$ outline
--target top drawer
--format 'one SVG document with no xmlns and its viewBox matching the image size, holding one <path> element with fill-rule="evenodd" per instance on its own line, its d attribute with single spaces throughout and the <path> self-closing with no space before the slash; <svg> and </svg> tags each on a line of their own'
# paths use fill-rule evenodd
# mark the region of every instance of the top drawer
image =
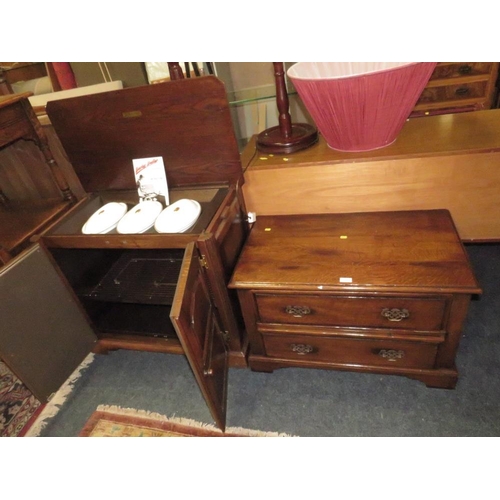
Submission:
<svg viewBox="0 0 500 500">
<path fill-rule="evenodd" d="M 401 297 L 380 297 L 325 295 L 291 294 L 263 294 L 257 293 L 255 297 L 258 313 L 258 321 L 265 323 L 292 324 L 355 327 L 390 328 L 405 329 L 425 331 L 444 331 L 445 314 L 447 302 L 446 297 L 427 297 L 423 298 Z"/>
<path fill-rule="evenodd" d="M 469 76 L 480 76 L 489 75 L 493 67 L 493 62 L 459 62 L 457 63 L 450 63 L 438 64 L 431 76 L 430 81 L 442 79 L 459 78 Z"/>
</svg>

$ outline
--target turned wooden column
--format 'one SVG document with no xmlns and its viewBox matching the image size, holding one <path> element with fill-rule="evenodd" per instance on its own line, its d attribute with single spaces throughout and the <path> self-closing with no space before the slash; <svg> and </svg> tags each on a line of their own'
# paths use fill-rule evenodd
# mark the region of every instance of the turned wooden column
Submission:
<svg viewBox="0 0 500 500">
<path fill-rule="evenodd" d="M 309 147 L 318 141 L 318 134 L 316 128 L 306 123 L 292 123 L 291 116 L 289 112 L 289 101 L 285 81 L 285 74 L 283 62 L 273 62 L 276 90 L 276 101 L 279 114 L 279 125 L 265 130 L 258 135 L 257 140 L 257 149 L 267 153 L 280 153 L 289 154 Z"/>
<path fill-rule="evenodd" d="M 42 153 L 47 164 L 54 177 L 54 179 L 63 196 L 63 199 L 72 203 L 76 202 L 76 198 L 69 186 L 59 166 L 54 158 L 49 145 L 47 137 L 28 99 L 24 99 L 19 102 L 23 107 L 25 113 L 29 120 L 33 129 L 33 133 L 30 138 L 34 140 Z"/>
</svg>

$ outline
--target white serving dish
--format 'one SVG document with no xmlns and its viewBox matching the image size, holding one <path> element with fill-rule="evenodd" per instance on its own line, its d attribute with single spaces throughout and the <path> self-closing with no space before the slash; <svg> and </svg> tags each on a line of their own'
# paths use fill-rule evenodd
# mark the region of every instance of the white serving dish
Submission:
<svg viewBox="0 0 500 500">
<path fill-rule="evenodd" d="M 201 206 L 197 201 L 185 198 L 187 199 L 181 199 L 165 208 L 158 217 L 155 222 L 155 230 L 159 233 L 181 233 L 186 231 L 194 225 L 200 216 L 201 210 Z"/>
<path fill-rule="evenodd" d="M 82 228 L 82 234 L 104 234 L 109 232 L 115 228 L 119 222 L 127 212 L 128 207 L 125 203 L 117 202 L 111 202 L 102 206 L 95 212 L 92 215 L 87 221 Z"/>
<path fill-rule="evenodd" d="M 164 206 L 159 202 L 150 200 L 148 201 L 144 201 L 136 205 L 126 213 L 124 217 L 119 222 L 116 229 L 119 234 L 138 234 L 143 233 L 154 226 L 155 221 L 162 210 Z"/>
</svg>

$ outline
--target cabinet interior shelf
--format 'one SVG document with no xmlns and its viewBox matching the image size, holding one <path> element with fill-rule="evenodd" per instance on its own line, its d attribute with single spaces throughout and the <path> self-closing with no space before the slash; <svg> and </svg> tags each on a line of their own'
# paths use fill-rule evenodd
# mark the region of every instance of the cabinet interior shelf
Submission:
<svg viewBox="0 0 500 500">
<path fill-rule="evenodd" d="M 183 250 L 169 250 L 158 253 L 145 251 L 139 252 L 125 252 L 96 284 L 78 288 L 77 295 L 83 298 L 102 301 L 115 302 L 166 305 L 172 305 L 183 257 Z"/>
<path fill-rule="evenodd" d="M 135 250 L 69 249 L 51 249 L 51 253 L 67 278 L 70 285 L 80 299 L 97 332 L 108 335 L 134 335 L 156 337 L 179 341 L 169 316 L 184 255 L 184 249 Z"/>
</svg>

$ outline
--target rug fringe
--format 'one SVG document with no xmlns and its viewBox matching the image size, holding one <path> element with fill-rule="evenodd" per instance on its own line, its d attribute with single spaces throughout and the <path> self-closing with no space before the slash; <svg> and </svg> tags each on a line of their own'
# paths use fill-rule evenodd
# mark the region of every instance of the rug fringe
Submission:
<svg viewBox="0 0 500 500">
<path fill-rule="evenodd" d="M 170 422 L 193 427 L 201 428 L 223 434 L 221 430 L 213 425 L 200 422 L 186 418 L 174 416 L 170 417 L 154 412 L 129 408 L 124 408 L 112 405 L 99 405 L 95 411 L 100 411 L 132 416 L 137 416 L 166 422 Z M 238 427 L 228 427 L 225 431 L 226 434 L 235 434 L 243 436 L 254 437 L 294 437 L 285 433 L 257 431 Z"/>
<path fill-rule="evenodd" d="M 81 377 L 83 370 L 87 368 L 94 360 L 95 356 L 93 353 L 90 353 L 75 370 L 51 399 L 47 404 L 31 427 L 23 437 L 38 437 L 43 429 L 47 424 L 49 419 L 53 418 L 60 411 L 61 407 L 65 402 L 67 398 L 73 390 L 75 382 Z"/>
</svg>

